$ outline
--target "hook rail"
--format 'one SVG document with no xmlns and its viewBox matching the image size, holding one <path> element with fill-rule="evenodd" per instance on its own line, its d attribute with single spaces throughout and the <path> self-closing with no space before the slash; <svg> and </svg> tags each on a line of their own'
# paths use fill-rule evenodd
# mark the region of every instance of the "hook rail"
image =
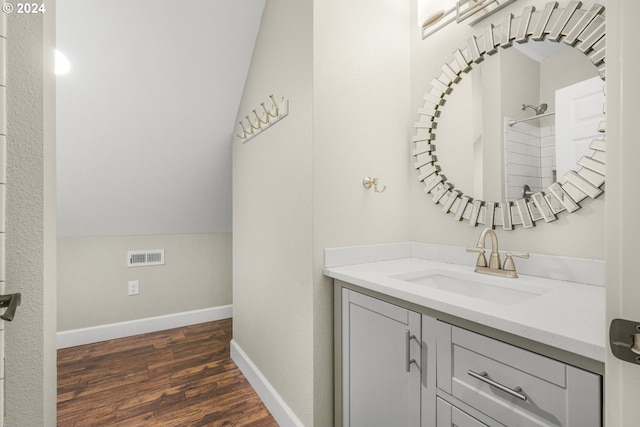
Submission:
<svg viewBox="0 0 640 427">
<path fill-rule="evenodd" d="M 289 101 L 283 98 L 278 103 L 275 99 L 273 94 L 269 96 L 272 103 L 272 109 L 267 109 L 264 102 L 260 103 L 263 111 L 264 112 L 258 113 L 257 109 L 253 109 L 252 111 L 254 118 L 247 114 L 244 119 L 239 122 L 241 128 L 240 133 L 236 136 L 245 142 L 245 143 L 288 115 L 288 107 Z"/>
</svg>

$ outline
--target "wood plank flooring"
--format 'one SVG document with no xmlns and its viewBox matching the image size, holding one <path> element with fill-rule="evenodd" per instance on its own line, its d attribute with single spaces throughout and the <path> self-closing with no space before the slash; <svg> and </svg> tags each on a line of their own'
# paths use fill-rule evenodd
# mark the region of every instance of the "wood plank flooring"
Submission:
<svg viewBox="0 0 640 427">
<path fill-rule="evenodd" d="M 231 319 L 224 320 L 70 348 L 58 350 L 57 424 L 61 427 L 82 426 L 171 426 L 270 427 L 278 425 L 255 392 L 230 358 Z"/>
</svg>

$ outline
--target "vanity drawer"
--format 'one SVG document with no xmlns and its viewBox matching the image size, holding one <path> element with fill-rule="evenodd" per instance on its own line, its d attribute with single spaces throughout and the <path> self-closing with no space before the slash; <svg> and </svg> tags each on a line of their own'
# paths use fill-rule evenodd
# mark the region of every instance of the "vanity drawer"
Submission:
<svg viewBox="0 0 640 427">
<path fill-rule="evenodd" d="M 555 360 L 445 323 L 439 322 L 438 327 L 438 362 L 437 384 L 439 388 L 501 423 L 508 426 L 530 427 L 541 426 L 565 426 L 598 427 L 602 426 L 601 401 L 601 377 Z"/>
<path fill-rule="evenodd" d="M 490 427 L 485 424 L 440 398 L 437 398 L 437 416 L 436 427 L 449 427 L 453 426 L 460 427 Z"/>
</svg>

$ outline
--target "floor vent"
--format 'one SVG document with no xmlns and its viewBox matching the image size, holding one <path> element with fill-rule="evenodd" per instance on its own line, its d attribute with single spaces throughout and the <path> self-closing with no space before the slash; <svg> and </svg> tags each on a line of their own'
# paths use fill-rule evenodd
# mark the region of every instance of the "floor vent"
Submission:
<svg viewBox="0 0 640 427">
<path fill-rule="evenodd" d="M 127 266 L 130 267 L 148 266 L 157 265 L 164 265 L 164 250 L 140 250 L 136 251 L 127 251 Z"/>
</svg>

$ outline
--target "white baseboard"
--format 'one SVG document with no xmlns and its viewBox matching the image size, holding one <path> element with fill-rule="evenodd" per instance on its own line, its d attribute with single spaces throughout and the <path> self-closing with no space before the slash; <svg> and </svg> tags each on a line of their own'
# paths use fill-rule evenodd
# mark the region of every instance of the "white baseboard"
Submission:
<svg viewBox="0 0 640 427">
<path fill-rule="evenodd" d="M 232 304 L 216 307 L 153 317 L 86 328 L 57 332 L 57 348 L 59 349 L 136 335 L 170 329 L 185 326 L 228 318 L 232 317 Z"/>
<path fill-rule="evenodd" d="M 279 426 L 284 427 L 304 427 L 304 424 L 300 421 L 282 398 L 236 342 L 232 339 L 230 351 L 231 357 L 241 371 L 274 417 Z"/>
</svg>

